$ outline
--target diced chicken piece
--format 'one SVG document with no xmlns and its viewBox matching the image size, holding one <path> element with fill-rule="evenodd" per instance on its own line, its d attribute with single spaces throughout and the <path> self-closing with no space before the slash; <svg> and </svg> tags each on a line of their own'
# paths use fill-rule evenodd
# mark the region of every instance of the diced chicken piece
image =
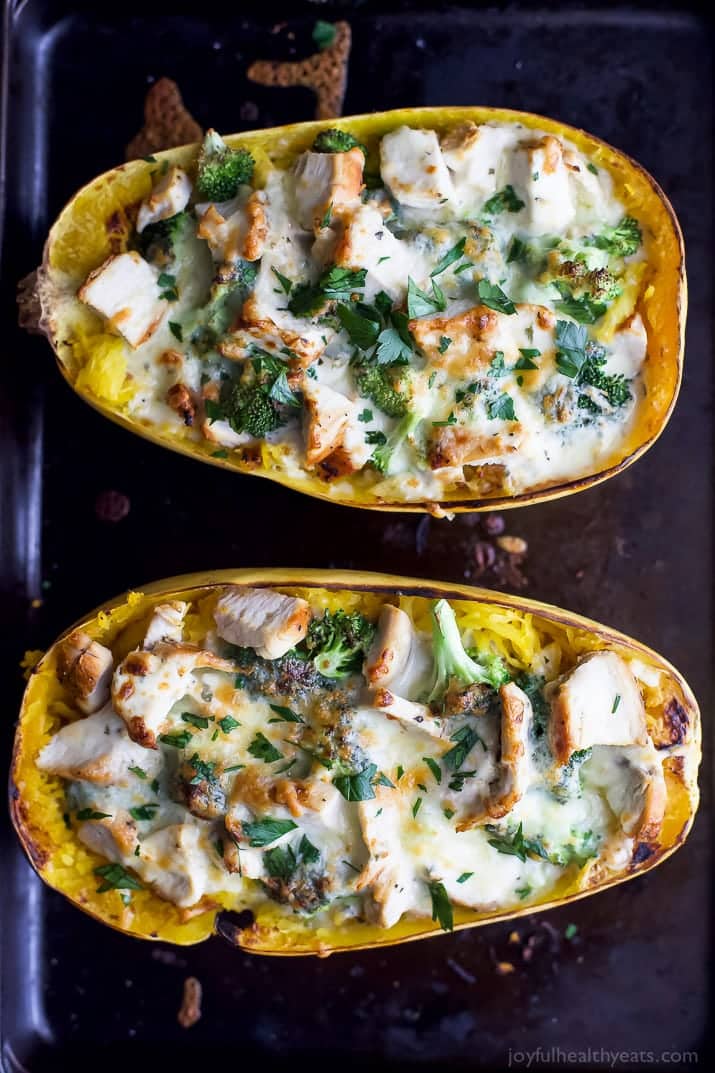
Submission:
<svg viewBox="0 0 715 1073">
<path fill-rule="evenodd" d="M 606 201 L 606 197 L 599 171 L 595 173 L 589 169 L 587 160 L 571 150 L 565 149 L 563 153 L 564 164 L 568 170 L 569 180 L 574 201 L 582 206 L 600 220 L 609 223 L 611 222 L 606 218 L 609 210 Z"/>
<path fill-rule="evenodd" d="M 500 314 L 484 306 L 479 305 L 450 317 L 443 315 L 413 319 L 409 323 L 410 330 L 430 365 L 445 369 L 454 378 L 465 379 L 485 373 L 497 351 L 503 354 L 507 365 L 519 359 L 519 347 L 533 347 L 544 353 L 553 348 L 556 318 L 548 308 L 530 303 L 519 303 L 514 314 Z M 442 342 L 446 338 L 450 341 L 446 348 Z"/>
<path fill-rule="evenodd" d="M 400 796 L 398 791 L 379 786 L 376 788 L 376 799 L 359 803 L 357 807 L 363 839 L 369 852 L 369 860 L 356 882 L 356 890 L 371 895 L 366 907 L 368 918 L 383 927 L 388 928 L 397 923 L 405 912 L 414 907 L 419 900 L 418 882 L 408 856 L 402 846 L 400 817 Z"/>
<path fill-rule="evenodd" d="M 181 907 L 188 907 L 199 901 L 207 890 L 209 859 L 206 845 L 202 845 L 201 831 L 197 825 L 193 824 L 174 824 L 156 831 L 142 840 L 140 856 L 132 860 L 131 865 L 156 891 L 160 896 Z"/>
<path fill-rule="evenodd" d="M 646 330 L 640 314 L 636 313 L 629 317 L 614 335 L 609 347 L 606 369 L 608 374 L 621 374 L 630 380 L 638 374 L 646 358 L 648 341 Z"/>
<path fill-rule="evenodd" d="M 127 811 L 120 809 L 115 815 L 97 820 L 92 820 L 81 823 L 78 829 L 78 837 L 88 848 L 112 861 L 118 861 L 133 855 L 138 841 L 136 824 Z"/>
<path fill-rule="evenodd" d="M 143 643 L 143 648 L 150 649 L 160 642 L 181 642 L 183 638 L 183 626 L 185 617 L 188 611 L 189 605 L 183 601 L 171 601 L 156 606 L 153 611 Z"/>
<path fill-rule="evenodd" d="M 385 604 L 381 610 L 378 622 L 378 628 L 364 664 L 364 675 L 369 685 L 374 687 L 387 688 L 403 696 L 419 691 L 432 667 L 432 659 L 429 647 L 418 635 L 409 615 L 392 604 Z"/>
<path fill-rule="evenodd" d="M 404 126 L 385 135 L 380 144 L 381 175 L 392 194 L 401 205 L 419 209 L 439 209 L 445 202 L 454 200 L 454 187 L 439 144 L 438 136 L 433 130 L 414 129 Z"/>
<path fill-rule="evenodd" d="M 88 715 L 97 711 L 104 706 L 109 697 L 113 665 L 113 656 L 109 649 L 95 641 L 82 630 L 75 630 L 58 646 L 57 657 L 57 677 L 67 688 L 79 710 Z"/>
<path fill-rule="evenodd" d="M 472 815 L 459 821 L 457 831 L 467 830 L 481 823 L 505 817 L 524 796 L 531 780 L 532 770 L 528 750 L 529 732 L 533 717 L 533 708 L 527 695 L 512 682 L 500 687 L 501 712 L 500 734 L 501 738 L 500 756 L 496 777 L 489 786 L 489 795 L 483 802 L 483 806 Z"/>
<path fill-rule="evenodd" d="M 434 717 L 429 707 L 423 704 L 411 701 L 396 695 L 390 690 L 383 688 L 379 688 L 367 693 L 365 703 L 376 710 L 380 711 L 389 717 L 421 731 L 434 738 L 442 739 L 444 726 L 442 721 Z"/>
<path fill-rule="evenodd" d="M 650 739 L 645 746 L 630 746 L 623 748 L 595 747 L 588 762 L 587 777 L 589 784 L 597 786 L 604 792 L 610 807 L 618 819 L 623 832 L 637 842 L 656 843 L 662 826 L 667 798 L 667 793 L 661 757 Z"/>
<path fill-rule="evenodd" d="M 278 778 L 265 774 L 254 765 L 248 767 L 237 774 L 231 791 L 225 822 L 227 830 L 240 842 L 246 841 L 242 824 L 252 821 L 256 816 L 275 815 L 282 810 L 292 818 L 297 820 L 307 812 L 321 816 L 324 823 L 334 827 L 339 819 L 342 797 L 332 784 L 323 780 Z"/>
<path fill-rule="evenodd" d="M 247 261 L 257 261 L 263 254 L 268 233 L 266 209 L 266 194 L 262 191 L 253 191 L 245 201 L 238 199 L 219 205 L 211 203 L 206 206 L 196 206 L 199 219 L 197 236 L 207 241 L 214 261 L 218 263 L 233 264 L 240 259 Z"/>
<path fill-rule="evenodd" d="M 485 200 L 496 192 L 501 171 L 500 162 L 512 136 L 508 127 L 492 126 L 488 124 L 477 125 L 469 121 L 443 135 L 441 141 L 442 155 L 452 175 L 457 197 L 461 205 L 479 206 Z"/>
<path fill-rule="evenodd" d="M 395 302 L 401 301 L 406 293 L 408 276 L 420 278 L 427 275 L 427 263 L 424 256 L 396 238 L 385 225 L 382 215 L 375 206 L 368 204 L 360 206 L 343 221 L 342 234 L 333 253 L 334 263 L 341 267 L 356 269 L 367 268 L 365 295 L 368 301 L 383 289 Z"/>
<path fill-rule="evenodd" d="M 158 283 L 158 272 L 134 250 L 110 257 L 91 273 L 78 292 L 78 298 L 107 319 L 107 328 L 121 334 L 133 348 L 137 348 L 151 337 L 159 326 L 168 309 L 168 303 L 160 298 L 161 288 Z"/>
<path fill-rule="evenodd" d="M 192 671 L 208 668 L 229 673 L 235 671 L 234 664 L 217 656 L 212 652 L 200 650 L 191 645 L 161 642 L 154 645 L 152 651 L 142 650 L 131 652 L 117 668 L 112 681 L 112 698 L 114 709 L 126 724 L 131 738 L 147 749 L 157 749 L 157 736 L 166 729 L 170 709 L 189 692 Z"/>
<path fill-rule="evenodd" d="M 294 174 L 294 192 L 300 226 L 306 230 L 320 231 L 323 221 L 334 216 L 338 216 L 346 209 L 357 205 L 362 187 L 364 155 L 360 148 L 355 147 L 346 152 L 336 153 L 318 153 L 310 151 L 303 153 L 296 163 Z"/>
<path fill-rule="evenodd" d="M 570 173 L 564 162 L 562 143 L 552 135 L 547 135 L 538 141 L 525 143 L 512 153 L 512 182 L 524 199 L 531 229 L 537 234 L 558 233 L 564 231 L 572 221 L 575 213 L 569 177 Z"/>
<path fill-rule="evenodd" d="M 165 175 L 158 180 L 154 187 L 150 196 L 141 204 L 137 219 L 137 231 L 141 233 L 147 226 L 169 218 L 184 210 L 189 201 L 192 191 L 192 185 L 187 173 L 175 165 L 170 167 Z"/>
<path fill-rule="evenodd" d="M 233 331 L 218 347 L 222 355 L 232 360 L 244 360 L 252 356 L 253 348 L 259 347 L 268 351 L 282 352 L 283 357 L 288 356 L 283 352 L 288 349 L 301 367 L 308 367 L 323 351 L 332 332 L 304 324 L 291 315 L 271 310 L 274 316 L 280 315 L 282 325 L 265 313 L 259 297 L 254 292 L 244 303 L 239 321 Z"/>
<path fill-rule="evenodd" d="M 357 419 L 358 407 L 345 396 L 329 387 L 307 377 L 304 385 L 304 396 L 307 414 L 306 441 L 306 464 L 311 467 L 327 461 L 337 452 L 341 452 L 341 471 L 346 472 L 349 465 L 354 472 L 364 467 L 373 450 L 365 441 L 364 433 Z"/>
<path fill-rule="evenodd" d="M 124 722 L 108 706 L 103 710 L 65 726 L 54 735 L 37 757 L 37 766 L 43 771 L 69 779 L 91 782 L 100 785 L 126 786 L 136 784 L 136 776 L 129 771 L 130 767 L 139 767 L 151 778 L 159 772 L 160 757 L 136 744 L 130 739 Z"/>
<path fill-rule="evenodd" d="M 636 681 L 626 662 L 613 651 L 599 651 L 584 656 L 576 667 L 547 687 L 551 706 L 549 730 L 551 750 L 557 764 L 565 765 L 573 753 L 597 745 L 625 746 L 634 744 L 643 745 L 647 742 L 647 733 L 644 703 Z"/>
<path fill-rule="evenodd" d="M 270 589 L 259 589 L 228 586 L 218 601 L 214 613 L 218 633 L 221 638 L 235 645 L 254 648 L 259 655 L 267 659 L 278 659 L 296 645 L 306 636 L 311 615 L 310 607 L 306 600 L 281 594 Z"/>
<path fill-rule="evenodd" d="M 434 471 L 446 467 L 470 465 L 500 458 L 518 450 L 524 440 L 520 424 L 511 421 L 508 432 L 493 434 L 484 433 L 479 427 L 463 426 L 445 426 L 433 429 L 428 450 L 429 464 Z"/>
</svg>

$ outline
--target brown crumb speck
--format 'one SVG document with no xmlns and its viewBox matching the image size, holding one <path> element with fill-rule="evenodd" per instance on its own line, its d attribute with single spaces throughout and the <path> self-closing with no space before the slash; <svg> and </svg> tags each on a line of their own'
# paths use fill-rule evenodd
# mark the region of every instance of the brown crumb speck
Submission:
<svg viewBox="0 0 715 1073">
<path fill-rule="evenodd" d="M 503 550 L 512 555 L 525 555 L 528 550 L 528 544 L 524 538 L 506 535 L 497 537 L 496 544 Z"/>
<path fill-rule="evenodd" d="M 303 86 L 313 90 L 317 98 L 316 119 L 334 118 L 341 115 L 347 80 L 347 73 L 351 44 L 351 29 L 346 21 L 335 22 L 336 33 L 333 42 L 325 49 L 297 62 L 257 61 L 250 66 L 247 73 L 249 79 L 262 85 L 275 86 Z"/>
<path fill-rule="evenodd" d="M 115 490 L 105 490 L 98 495 L 95 504 L 95 514 L 100 521 L 111 523 L 116 523 L 122 520 L 128 515 L 131 506 L 129 497 L 122 493 Z"/>
<path fill-rule="evenodd" d="M 178 1012 L 177 1019 L 181 1027 L 190 1028 L 200 1020 L 201 1016 L 202 987 L 200 982 L 196 977 L 190 976 L 185 979 L 181 1006 Z"/>
</svg>

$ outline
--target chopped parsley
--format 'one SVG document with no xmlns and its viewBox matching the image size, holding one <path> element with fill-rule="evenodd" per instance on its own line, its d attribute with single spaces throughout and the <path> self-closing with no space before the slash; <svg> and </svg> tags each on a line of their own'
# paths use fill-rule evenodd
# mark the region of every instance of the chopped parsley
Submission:
<svg viewBox="0 0 715 1073">
<path fill-rule="evenodd" d="M 348 774 L 339 775 L 334 778 L 333 784 L 347 801 L 361 801 L 373 799 L 376 795 L 373 786 L 373 780 L 378 768 L 374 764 L 369 762 L 361 771 Z"/>
<path fill-rule="evenodd" d="M 441 768 L 435 759 L 431 757 L 423 757 L 422 759 L 429 769 L 438 784 L 441 784 L 442 774 Z"/>
<path fill-rule="evenodd" d="M 493 215 L 502 213 L 506 211 L 513 213 L 519 212 L 524 206 L 524 202 L 519 198 L 511 184 L 509 184 L 486 201 L 481 212 L 487 215 Z"/>
<path fill-rule="evenodd" d="M 474 875 L 474 872 L 464 872 L 457 878 L 457 883 L 462 884 L 464 883 Z"/>
<path fill-rule="evenodd" d="M 259 731 L 253 739 L 248 748 L 248 752 L 254 757 L 267 763 L 271 763 L 278 760 L 283 759 L 283 754 Z"/>
<path fill-rule="evenodd" d="M 293 282 L 284 275 L 273 266 L 272 265 L 271 270 L 276 277 L 282 289 L 286 295 L 289 295 L 293 286 Z"/>
<path fill-rule="evenodd" d="M 452 343 L 452 338 L 442 335 L 439 342 L 438 350 L 440 354 L 444 354 Z"/>
<path fill-rule="evenodd" d="M 373 420 L 374 415 L 372 410 L 365 408 L 357 415 L 357 420 L 362 423 L 367 423 Z"/>
<path fill-rule="evenodd" d="M 556 364 L 559 371 L 564 375 L 570 378 L 575 378 L 579 373 L 586 358 L 586 347 L 588 340 L 588 331 L 584 326 L 567 321 L 557 320 L 555 332 L 556 356 Z"/>
<path fill-rule="evenodd" d="M 181 716 L 181 720 L 199 729 L 208 729 L 209 723 L 209 719 L 206 717 L 198 716 L 184 711 Z"/>
<path fill-rule="evenodd" d="M 496 419 L 514 422 L 517 418 L 515 412 L 513 400 L 510 395 L 503 393 L 494 400 L 488 403 L 487 408 L 488 417 L 491 419 Z"/>
<path fill-rule="evenodd" d="M 228 715 L 219 720 L 218 724 L 221 730 L 225 734 L 227 734 L 237 727 L 241 725 L 239 721 L 235 720 L 232 716 Z"/>
<path fill-rule="evenodd" d="M 416 818 L 418 814 L 421 807 L 423 801 L 422 797 L 418 797 L 415 802 L 412 808 L 412 812 L 413 818 Z"/>
<path fill-rule="evenodd" d="M 449 932 L 453 931 L 453 913 L 452 906 L 443 883 L 441 882 L 432 882 L 428 884 L 432 906 L 432 920 L 439 923 L 443 930 Z"/>
<path fill-rule="evenodd" d="M 270 703 L 269 707 L 276 713 L 277 718 L 268 720 L 272 723 L 277 722 L 304 723 L 304 719 L 290 708 Z"/>
<path fill-rule="evenodd" d="M 499 312 L 509 315 L 516 314 L 516 306 L 512 301 L 497 284 L 493 284 L 483 277 L 477 284 L 477 292 L 481 303 L 487 307 Z"/>
<path fill-rule="evenodd" d="M 184 730 L 180 732 L 172 734 L 163 734 L 159 735 L 159 741 L 168 746 L 179 749 L 184 749 L 190 743 L 192 735 L 189 730 Z"/>
<path fill-rule="evenodd" d="M 462 257 L 467 239 L 463 237 L 443 256 L 430 274 L 430 277 L 433 278 L 445 271 L 451 265 L 457 261 Z"/>
<path fill-rule="evenodd" d="M 169 321 L 168 324 L 170 331 L 179 342 L 183 342 L 183 330 L 181 324 L 174 322 Z"/>
<path fill-rule="evenodd" d="M 289 832 L 298 828 L 297 824 L 289 819 L 276 819 L 268 817 L 254 822 L 243 822 L 242 827 L 243 833 L 248 840 L 249 846 L 257 848 L 263 848 Z"/>
<path fill-rule="evenodd" d="M 100 812 L 89 807 L 77 811 L 76 816 L 77 820 L 83 821 L 92 820 L 97 820 L 105 818 L 109 818 L 111 814 Z"/>
<path fill-rule="evenodd" d="M 615 714 L 619 706 L 621 699 L 621 694 L 616 694 L 611 711 L 612 714 Z"/>
<path fill-rule="evenodd" d="M 135 774 L 139 778 L 143 780 L 147 778 L 145 770 L 137 766 L 129 766 L 128 770 Z"/>
<path fill-rule="evenodd" d="M 129 812 L 133 819 L 140 821 L 149 821 L 153 819 L 156 811 L 159 807 L 158 803 L 146 803 L 139 806 L 130 807 Z"/>
<path fill-rule="evenodd" d="M 483 741 L 478 733 L 466 724 L 450 736 L 450 740 L 457 743 L 443 756 L 442 760 L 449 770 L 456 772 L 462 764 L 473 747 L 479 742 L 484 746 Z"/>
<path fill-rule="evenodd" d="M 439 312 L 443 312 L 446 308 L 446 300 L 443 293 L 433 278 L 432 283 L 432 296 L 428 295 L 419 288 L 411 277 L 408 277 L 407 306 L 408 315 L 410 319 L 417 318 Z"/>
<path fill-rule="evenodd" d="M 142 886 L 135 877 L 130 874 L 123 866 L 117 863 L 110 863 L 93 869 L 94 874 L 101 878 L 102 882 L 97 889 L 98 894 L 113 890 L 143 890 Z"/>
</svg>

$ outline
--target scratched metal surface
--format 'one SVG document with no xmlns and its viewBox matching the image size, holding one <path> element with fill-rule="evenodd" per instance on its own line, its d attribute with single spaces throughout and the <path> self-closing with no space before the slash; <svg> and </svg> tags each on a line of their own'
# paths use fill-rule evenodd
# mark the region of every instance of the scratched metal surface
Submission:
<svg viewBox="0 0 715 1073">
<path fill-rule="evenodd" d="M 701 813 L 687 846 L 655 873 L 574 906 L 508 925 L 499 925 L 393 949 L 317 960 L 261 959 L 235 951 L 218 938 L 187 951 L 139 943 L 102 928 L 43 888 L 3 829 L 3 1060 L 8 1070 L 148 1069 L 158 1059 L 177 1072 L 231 1056 L 269 1070 L 310 1058 L 385 1071 L 419 1064 L 442 1071 L 507 1067 L 510 1052 L 542 1051 L 533 1061 L 545 1069 L 563 1063 L 562 1052 L 591 1050 L 591 1065 L 607 1064 L 606 1052 L 629 1052 L 629 1067 L 659 1068 L 661 1052 L 706 1051 L 708 1038 L 711 895 L 710 808 L 712 407 L 710 297 L 712 291 L 710 37 L 708 24 L 688 15 L 645 10 L 541 12 L 533 8 L 431 10 L 423 5 L 348 5 L 354 41 L 345 113 L 421 104 L 493 104 L 542 112 L 585 127 L 636 157 L 656 175 L 682 219 L 688 251 L 690 306 L 685 382 L 676 413 L 661 440 L 639 464 L 607 484 L 564 501 L 506 513 L 506 532 L 528 541 L 526 558 L 483 568 L 483 522 L 466 515 L 451 522 L 356 512 L 319 503 L 258 480 L 215 471 L 134 438 L 97 416 L 60 381 L 47 345 L 12 332 L 13 282 L 39 261 L 43 231 L 78 184 L 115 163 L 138 125 L 148 80 L 165 74 L 177 79 L 197 120 L 228 130 L 301 120 L 312 114 L 309 92 L 258 88 L 244 78 L 249 60 L 308 54 L 313 19 L 334 15 L 340 8 L 294 3 L 288 24 L 273 33 L 282 5 L 254 5 L 253 14 L 113 17 L 32 0 L 9 10 L 5 44 L 10 46 L 6 127 L 7 201 L 2 302 L 7 330 L 3 369 L 3 657 L 18 697 L 16 662 L 22 644 L 41 647 L 80 613 L 129 586 L 182 571 L 242 565 L 350 566 L 480 583 L 556 602 L 634 634 L 669 657 L 688 676 L 703 708 L 707 745 Z M 204 984 L 203 1018 L 188 1032 L 175 1023 L 184 977 L 191 973 Z M 106 521 L 106 492 L 127 496 L 129 511 L 121 521 Z M 4 714 L 8 748 L 13 705 Z M 563 933 L 571 922 L 579 929 L 571 941 Z"/>
</svg>

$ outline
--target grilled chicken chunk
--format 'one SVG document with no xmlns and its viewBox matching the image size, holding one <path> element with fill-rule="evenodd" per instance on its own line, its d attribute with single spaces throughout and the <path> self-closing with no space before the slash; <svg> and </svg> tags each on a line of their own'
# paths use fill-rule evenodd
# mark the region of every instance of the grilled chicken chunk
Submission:
<svg viewBox="0 0 715 1073">
<path fill-rule="evenodd" d="M 390 717 L 424 732 L 434 738 L 441 739 L 443 734 L 444 723 L 433 716 L 430 708 L 423 704 L 411 701 L 396 695 L 386 688 L 379 688 L 366 694 L 366 704 Z"/>
<path fill-rule="evenodd" d="M 475 208 L 496 192 L 500 183 L 502 155 L 510 139 L 509 129 L 485 124 L 477 126 L 469 120 L 441 137 L 441 149 L 444 160 L 451 173 L 459 203 Z"/>
<path fill-rule="evenodd" d="M 635 679 L 627 664 L 613 651 L 598 651 L 583 657 L 576 667 L 547 687 L 551 708 L 549 728 L 551 750 L 558 765 L 565 765 L 573 753 L 597 745 L 627 746 L 632 744 L 645 745 L 648 740 L 643 700 Z"/>
<path fill-rule="evenodd" d="M 517 451 L 524 439 L 520 424 L 513 422 L 511 432 L 490 434 L 477 427 L 465 426 L 444 426 L 433 429 L 429 438 L 428 457 L 430 467 L 434 470 L 450 467 L 478 464 Z"/>
<path fill-rule="evenodd" d="M 272 590 L 235 587 L 227 589 L 218 601 L 214 613 L 218 634 L 225 640 L 237 646 L 254 648 L 259 655 L 267 659 L 277 659 L 301 641 L 306 635 L 311 615 L 309 604 L 305 600 L 283 595 Z"/>
<path fill-rule="evenodd" d="M 254 191 L 247 197 L 238 197 L 229 202 L 196 206 L 198 221 L 197 237 L 206 240 L 216 263 L 231 265 L 240 259 L 247 261 L 256 261 L 262 256 L 268 234 L 268 226 L 266 212 L 266 194 L 262 191 Z"/>
<path fill-rule="evenodd" d="M 78 836 L 86 846 L 95 852 L 114 861 L 133 855 L 138 841 L 136 823 L 127 811 L 121 809 L 113 816 L 95 820 L 84 821 L 78 828 Z"/>
<path fill-rule="evenodd" d="M 378 622 L 378 627 L 363 668 L 365 678 L 370 686 L 387 688 L 403 696 L 419 692 L 432 668 L 432 658 L 429 645 L 419 637 L 409 616 L 402 610 L 391 604 L 385 604 L 381 610 Z"/>
<path fill-rule="evenodd" d="M 395 237 L 386 226 L 379 210 L 371 204 L 365 204 L 358 207 L 341 221 L 342 233 L 333 253 L 334 263 L 341 267 L 356 269 L 367 268 L 366 294 L 368 298 L 380 291 L 385 291 L 395 303 L 402 301 L 406 293 L 408 276 L 416 274 L 427 274 L 427 263 L 424 258 L 420 258 Z"/>
<path fill-rule="evenodd" d="M 171 825 L 156 831 L 142 840 L 140 855 L 131 866 L 163 897 L 181 907 L 189 907 L 199 901 L 206 891 L 208 883 L 208 856 L 206 852 L 206 845 L 202 844 L 202 832 L 198 825 L 186 823 Z"/>
<path fill-rule="evenodd" d="M 667 793 L 661 757 L 650 739 L 645 746 L 627 746 L 623 748 L 595 747 L 589 760 L 586 776 L 589 784 L 598 787 L 603 791 L 625 834 L 633 838 L 636 843 L 642 842 L 651 843 L 657 841 L 662 825 L 667 797 Z"/>
<path fill-rule="evenodd" d="M 188 610 L 188 604 L 182 601 L 171 601 L 154 607 L 143 642 L 143 648 L 150 649 L 159 642 L 181 642 L 183 637 L 183 623 Z"/>
<path fill-rule="evenodd" d="M 76 705 L 84 714 L 91 714 L 103 707 L 109 697 L 113 665 L 113 656 L 109 649 L 95 641 L 81 630 L 75 630 L 58 646 L 57 659 L 57 676 L 71 694 Z"/>
<path fill-rule="evenodd" d="M 568 170 L 564 161 L 563 145 L 555 136 L 548 134 L 537 141 L 526 143 L 516 150 L 511 158 L 512 182 L 526 202 L 525 210 L 533 231 L 538 234 L 546 234 L 565 230 L 572 222 L 575 212 Z"/>
<path fill-rule="evenodd" d="M 43 771 L 69 779 L 81 780 L 101 785 L 132 786 L 136 779 L 129 769 L 138 765 L 150 778 L 158 773 L 161 763 L 158 753 L 149 752 L 131 740 L 124 722 L 108 707 L 87 717 L 66 725 L 53 736 L 37 757 L 37 765 Z"/>
<path fill-rule="evenodd" d="M 400 816 L 401 803 L 399 791 L 379 786 L 376 789 L 376 799 L 359 803 L 357 807 L 362 836 L 369 853 L 369 860 L 357 880 L 356 890 L 369 894 L 370 898 L 366 907 L 368 918 L 382 927 L 388 928 L 397 923 L 405 912 L 414 906 L 419 897 L 417 890 L 418 885 L 408 858 L 401 845 Z"/>
<path fill-rule="evenodd" d="M 530 727 L 533 720 L 533 710 L 529 698 L 515 683 L 511 682 L 501 686 L 499 691 L 501 704 L 500 739 L 500 754 L 496 776 L 489 785 L 489 795 L 475 813 L 461 820 L 456 827 L 460 831 L 467 830 L 479 824 L 506 816 L 523 797 L 531 780 L 531 767 L 528 748 Z"/>
<path fill-rule="evenodd" d="M 360 148 L 355 147 L 345 152 L 330 153 L 306 152 L 297 160 L 294 172 L 294 193 L 300 226 L 306 230 L 318 231 L 325 225 L 324 221 L 339 215 L 346 209 L 357 205 L 362 187 L 364 155 Z"/>
<path fill-rule="evenodd" d="M 149 225 L 171 217 L 184 210 L 188 204 L 192 191 L 192 184 L 185 171 L 177 166 L 172 166 L 156 183 L 150 196 L 141 204 L 138 215 L 136 228 L 140 233 Z"/>
<path fill-rule="evenodd" d="M 402 205 L 418 209 L 438 209 L 446 202 L 454 199 L 454 187 L 439 145 L 437 134 L 430 130 L 413 129 L 403 126 L 385 135 L 380 144 L 381 174 L 384 181 L 397 201 Z"/>
<path fill-rule="evenodd" d="M 159 273 L 134 250 L 110 257 L 91 273 L 78 292 L 78 298 L 107 319 L 107 328 L 122 335 L 132 347 L 136 348 L 149 339 L 159 326 L 170 305 L 160 297 L 162 290 L 158 283 Z"/>
<path fill-rule="evenodd" d="M 148 749 L 157 749 L 157 736 L 166 729 L 169 713 L 174 704 L 188 693 L 192 672 L 207 668 L 229 672 L 234 672 L 234 664 L 217 656 L 212 652 L 200 650 L 191 645 L 159 642 L 150 651 L 138 650 L 130 653 L 116 669 L 112 682 L 112 700 L 115 711 L 125 722 L 131 738 Z"/>
<path fill-rule="evenodd" d="M 304 395 L 307 411 L 306 448 L 306 463 L 311 467 L 325 462 L 336 452 L 341 451 L 341 471 L 346 472 L 346 466 L 352 467 L 352 472 L 359 470 L 367 463 L 372 451 L 371 445 L 366 444 L 363 431 L 357 420 L 359 409 L 350 399 L 329 387 L 307 378 L 304 385 Z"/>
</svg>

